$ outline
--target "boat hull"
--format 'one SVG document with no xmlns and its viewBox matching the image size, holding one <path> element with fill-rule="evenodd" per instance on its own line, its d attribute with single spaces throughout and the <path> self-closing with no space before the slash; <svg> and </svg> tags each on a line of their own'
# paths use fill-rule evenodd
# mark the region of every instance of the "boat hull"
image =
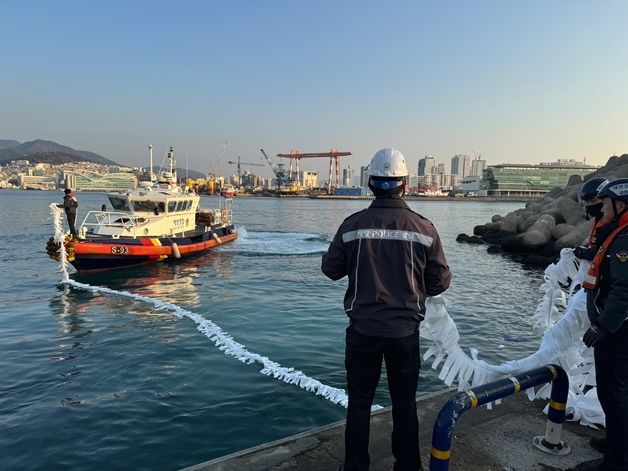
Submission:
<svg viewBox="0 0 628 471">
<path fill-rule="evenodd" d="M 108 270 L 122 268 L 174 259 L 204 252 L 212 249 L 222 244 L 234 241 L 237 237 L 237 233 L 231 225 L 214 231 L 219 240 L 215 238 L 211 232 L 203 232 L 195 235 L 165 238 L 161 237 L 118 238 L 98 237 L 89 237 L 77 241 L 74 247 L 71 263 L 79 272 Z"/>
</svg>

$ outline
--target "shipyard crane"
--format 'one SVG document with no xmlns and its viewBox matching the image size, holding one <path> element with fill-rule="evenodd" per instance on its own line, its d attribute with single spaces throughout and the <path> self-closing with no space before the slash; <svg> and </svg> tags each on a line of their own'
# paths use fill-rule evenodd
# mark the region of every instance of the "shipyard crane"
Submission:
<svg viewBox="0 0 628 471">
<path fill-rule="evenodd" d="M 257 166 L 261 167 L 265 165 L 261 163 L 241 162 L 240 157 L 241 156 L 237 156 L 237 161 L 228 161 L 227 163 L 231 165 L 237 164 L 238 185 L 239 184 L 241 184 L 241 165 Z"/>
<path fill-rule="evenodd" d="M 292 180 L 286 175 L 285 167 L 284 164 L 274 164 L 270 157 L 267 155 L 263 149 L 260 149 L 261 153 L 262 153 L 275 176 L 277 187 L 278 194 L 280 192 L 282 185 L 287 184 L 292 184 Z"/>
<path fill-rule="evenodd" d="M 340 181 L 340 157 L 355 155 L 351 152 L 343 152 L 335 149 L 331 149 L 330 152 L 301 153 L 297 150 L 293 150 L 288 154 L 277 154 L 278 157 L 286 158 L 290 158 L 290 175 L 292 175 L 293 160 L 296 165 L 296 174 L 299 175 L 299 163 L 302 158 L 314 158 L 329 157 L 329 173 L 327 193 L 331 194 L 332 169 L 335 163 L 335 188 L 338 188 Z"/>
</svg>

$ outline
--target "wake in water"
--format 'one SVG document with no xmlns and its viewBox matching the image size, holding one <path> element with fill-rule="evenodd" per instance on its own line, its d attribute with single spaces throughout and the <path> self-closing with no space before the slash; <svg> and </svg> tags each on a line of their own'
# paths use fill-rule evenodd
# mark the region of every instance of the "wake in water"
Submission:
<svg viewBox="0 0 628 471">
<path fill-rule="evenodd" d="M 250 255 L 258 255 L 262 256 L 273 255 L 298 255 L 321 254 L 327 251 L 329 244 L 329 240 L 325 237 L 318 234 L 308 233 L 251 231 L 247 231 L 245 227 L 237 227 L 238 237 L 235 241 L 220 248 L 221 252 L 227 252 Z"/>
</svg>

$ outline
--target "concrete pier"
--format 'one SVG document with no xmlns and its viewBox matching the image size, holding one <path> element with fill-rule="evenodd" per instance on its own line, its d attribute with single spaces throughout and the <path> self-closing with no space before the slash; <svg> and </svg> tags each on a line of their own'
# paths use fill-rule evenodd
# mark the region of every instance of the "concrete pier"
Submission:
<svg viewBox="0 0 628 471">
<path fill-rule="evenodd" d="M 501 404 L 493 406 L 490 410 L 485 406 L 467 411 L 458 421 L 453 432 L 450 464 L 449 469 L 459 471 L 555 471 L 560 470 L 583 471 L 595 469 L 603 457 L 589 446 L 589 438 L 594 437 L 603 437 L 605 432 L 571 422 L 564 424 L 562 439 L 572 450 L 566 456 L 556 456 L 545 453 L 533 446 L 533 437 L 544 435 L 547 419 L 542 411 L 548 401 L 529 401 L 523 392 L 503 399 Z M 344 450 L 344 420 L 273 442 L 264 444 L 190 467 L 183 471 L 288 470 L 317 471 L 334 471 L 343 460 Z M 373 413 L 371 420 L 370 454 L 372 471 L 390 471 L 393 466 L 393 458 L 390 449 L 390 437 L 392 420 L 390 407 Z M 428 471 L 430 458 L 432 428 L 438 412 L 456 390 L 447 390 L 417 398 L 420 426 L 420 440 L 423 468 Z"/>
</svg>

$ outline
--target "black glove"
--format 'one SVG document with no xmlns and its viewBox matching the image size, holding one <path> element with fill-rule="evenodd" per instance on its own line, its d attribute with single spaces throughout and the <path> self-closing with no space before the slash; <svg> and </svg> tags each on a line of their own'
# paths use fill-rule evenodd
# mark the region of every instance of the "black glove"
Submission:
<svg viewBox="0 0 628 471">
<path fill-rule="evenodd" d="M 587 247 L 579 246 L 574 248 L 573 253 L 575 257 L 582 259 L 587 250 Z"/>
<path fill-rule="evenodd" d="M 600 340 L 607 336 L 610 332 L 605 328 L 598 324 L 592 324 L 590 328 L 586 331 L 583 337 L 583 341 L 587 347 L 592 347 L 596 345 Z"/>
</svg>

